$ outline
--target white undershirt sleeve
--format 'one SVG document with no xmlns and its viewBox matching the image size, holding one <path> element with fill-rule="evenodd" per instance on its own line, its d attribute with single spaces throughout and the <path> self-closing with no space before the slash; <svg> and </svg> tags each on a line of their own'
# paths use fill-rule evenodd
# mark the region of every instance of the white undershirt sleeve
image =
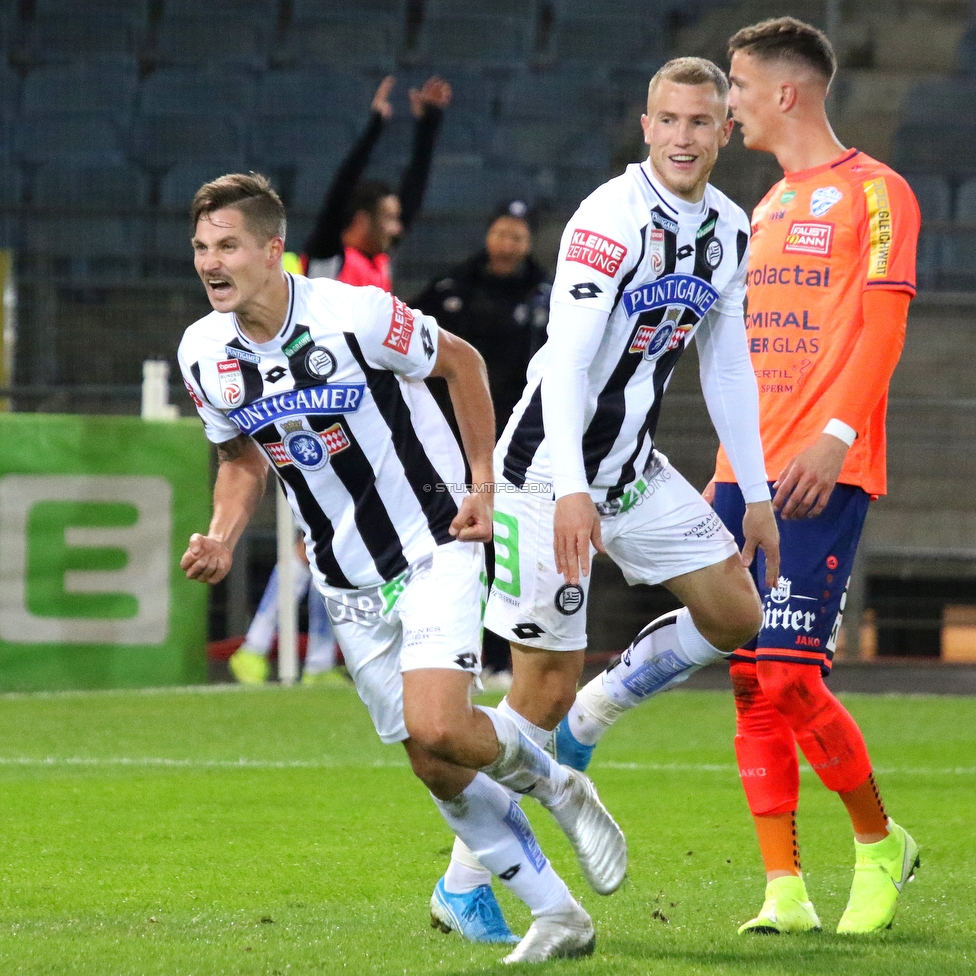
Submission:
<svg viewBox="0 0 976 976">
<path fill-rule="evenodd" d="M 553 302 L 550 309 L 549 334 L 541 388 L 544 429 L 550 457 L 555 498 L 589 490 L 582 454 L 588 369 L 593 361 L 605 332 L 608 315 L 605 310 Z"/>
<path fill-rule="evenodd" d="M 710 417 L 727 455 L 746 503 L 764 501 L 770 498 L 760 436 L 758 391 L 747 345 L 744 321 L 741 313 L 731 314 L 713 309 L 702 321 L 696 334 L 700 363 L 700 375 L 703 392 Z"/>
</svg>

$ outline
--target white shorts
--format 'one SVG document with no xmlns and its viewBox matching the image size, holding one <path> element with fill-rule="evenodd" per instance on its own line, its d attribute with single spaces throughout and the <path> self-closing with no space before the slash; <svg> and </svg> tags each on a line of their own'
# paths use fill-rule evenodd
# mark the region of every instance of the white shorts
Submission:
<svg viewBox="0 0 976 976">
<path fill-rule="evenodd" d="M 507 640 L 547 650 L 574 651 L 587 646 L 585 604 L 591 577 L 581 577 L 580 586 L 570 586 L 556 570 L 553 552 L 553 523 L 556 503 L 549 497 L 522 491 L 500 491 L 496 492 L 494 521 L 495 577 L 485 614 L 485 627 Z M 632 484 L 616 502 L 600 506 L 603 545 L 630 585 L 641 583 L 653 585 L 721 562 L 738 551 L 735 541 L 717 515 L 696 490 L 670 465 L 665 456 L 657 453 L 662 468 Z"/>
<path fill-rule="evenodd" d="M 320 586 L 348 671 L 382 741 L 388 744 L 402 741 L 408 737 L 403 717 L 402 671 L 432 668 L 466 671 L 477 681 L 480 671 L 482 613 L 484 605 L 484 550 L 482 544 L 453 542 L 438 547 L 430 558 L 413 566 L 399 578 L 381 587 L 348 591 Z"/>
</svg>

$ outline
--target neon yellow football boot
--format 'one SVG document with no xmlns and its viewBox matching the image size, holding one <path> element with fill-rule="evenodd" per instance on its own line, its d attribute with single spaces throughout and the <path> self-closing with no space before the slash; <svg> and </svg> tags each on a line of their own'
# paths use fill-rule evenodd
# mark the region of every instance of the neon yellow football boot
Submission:
<svg viewBox="0 0 976 976">
<path fill-rule="evenodd" d="M 803 878 L 791 875 L 778 877 L 767 883 L 764 903 L 758 916 L 743 924 L 738 930 L 738 934 L 791 934 L 821 930 L 821 924 L 814 907 L 808 897 Z"/>
<path fill-rule="evenodd" d="M 353 688 L 352 680 L 345 667 L 340 665 L 323 671 L 313 672 L 305 671 L 301 678 L 301 684 L 307 687 L 311 686 L 347 690 Z"/>
<path fill-rule="evenodd" d="M 907 882 L 913 880 L 915 871 L 920 863 L 918 845 L 904 829 L 889 819 L 888 823 L 889 835 L 881 841 L 873 844 L 861 844 L 855 841 L 856 860 L 853 880 L 848 903 L 837 928 L 838 934 L 869 934 L 890 928 L 894 917 L 899 896 Z"/>
<path fill-rule="evenodd" d="M 267 682 L 270 671 L 270 666 L 265 656 L 249 649 L 246 645 L 242 645 L 228 660 L 228 666 L 233 676 L 239 683 L 249 685 L 262 685 Z"/>
</svg>

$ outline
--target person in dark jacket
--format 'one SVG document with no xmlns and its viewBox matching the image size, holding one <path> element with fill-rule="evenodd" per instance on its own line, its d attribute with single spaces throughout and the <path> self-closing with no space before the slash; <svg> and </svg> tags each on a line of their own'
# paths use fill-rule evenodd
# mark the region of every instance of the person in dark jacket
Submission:
<svg viewBox="0 0 976 976">
<path fill-rule="evenodd" d="M 524 388 L 528 362 L 545 341 L 551 278 L 531 255 L 534 214 L 524 201 L 516 200 L 499 207 L 493 216 L 486 235 L 485 248 L 432 281 L 410 304 L 435 317 L 442 326 L 472 344 L 485 359 L 496 416 L 496 437 L 500 434 Z M 447 400 L 438 398 L 443 407 Z"/>
</svg>

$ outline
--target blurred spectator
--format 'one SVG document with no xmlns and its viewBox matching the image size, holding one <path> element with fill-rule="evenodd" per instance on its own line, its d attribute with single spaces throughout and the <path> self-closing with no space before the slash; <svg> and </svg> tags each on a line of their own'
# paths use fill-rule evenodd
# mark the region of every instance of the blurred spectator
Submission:
<svg viewBox="0 0 976 976">
<path fill-rule="evenodd" d="M 361 180 L 385 123 L 394 113 L 388 98 L 396 79 L 388 75 L 380 84 L 373 98 L 369 123 L 336 174 L 323 202 L 314 227 L 306 242 L 301 261 L 302 270 L 311 277 L 329 277 L 354 285 L 374 285 L 391 292 L 389 251 L 396 241 L 409 229 L 421 208 L 436 140 L 443 113 L 451 98 L 451 85 L 437 77 L 429 78 L 419 90 L 411 89 L 409 95 L 411 110 L 416 119 L 411 158 L 402 176 L 398 193 L 381 180 Z"/>
<path fill-rule="evenodd" d="M 528 362 L 545 341 L 551 278 L 531 256 L 534 214 L 524 201 L 514 200 L 499 207 L 493 216 L 486 235 L 485 248 L 432 282 L 409 304 L 435 317 L 441 326 L 472 344 L 485 359 L 496 416 L 496 437 L 500 434 L 524 389 Z M 446 394 L 437 399 L 450 410 Z"/>
<path fill-rule="evenodd" d="M 304 539 L 300 538 L 296 543 L 293 565 L 295 600 L 308 599 L 308 640 L 301 681 L 306 685 L 351 686 L 344 668 L 336 668 L 338 646 L 323 598 L 311 584 L 311 576 L 304 548 Z M 273 569 L 242 646 L 227 660 L 230 671 L 239 683 L 256 685 L 265 684 L 270 674 L 269 656 L 278 634 L 278 566 Z"/>
</svg>

